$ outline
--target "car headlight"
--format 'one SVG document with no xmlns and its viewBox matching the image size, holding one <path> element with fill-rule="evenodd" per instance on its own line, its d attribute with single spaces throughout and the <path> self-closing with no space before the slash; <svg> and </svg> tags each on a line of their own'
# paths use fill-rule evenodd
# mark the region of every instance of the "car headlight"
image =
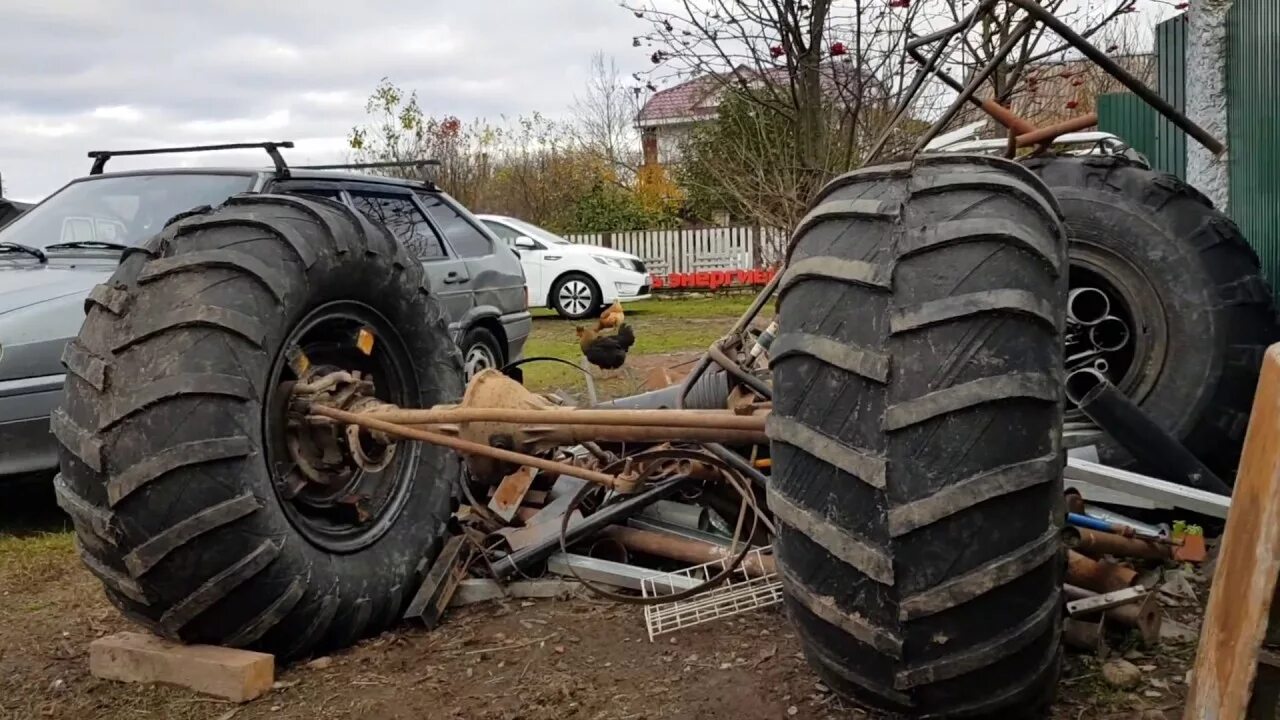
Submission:
<svg viewBox="0 0 1280 720">
<path fill-rule="evenodd" d="M 630 265 L 624 260 L 612 257 L 597 255 L 590 256 L 596 261 L 602 264 L 624 270 L 630 269 Z"/>
</svg>

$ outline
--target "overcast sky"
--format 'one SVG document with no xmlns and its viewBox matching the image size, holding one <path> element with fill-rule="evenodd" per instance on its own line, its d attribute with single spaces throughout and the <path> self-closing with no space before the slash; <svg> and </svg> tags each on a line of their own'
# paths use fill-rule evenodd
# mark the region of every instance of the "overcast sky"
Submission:
<svg viewBox="0 0 1280 720">
<path fill-rule="evenodd" d="M 36 201 L 89 168 L 88 150 L 255 140 L 295 140 L 299 146 L 286 156 L 297 164 L 345 160 L 345 134 L 364 117 L 364 101 L 383 75 L 407 89 L 417 89 L 425 112 L 471 118 L 538 112 L 563 116 L 587 78 L 592 52 L 613 54 L 624 72 L 643 69 L 647 58 L 630 41 L 644 26 L 612 0 L 380 0 L 357 3 L 346 0 L 204 0 L 0 0 L 0 169 L 7 197 Z M 181 159 L 192 164 L 264 164 L 262 153 L 223 154 Z M 112 161 L 112 169 L 148 164 L 126 158 Z M 165 156 L 163 163 L 179 164 L 180 156 Z"/>
</svg>

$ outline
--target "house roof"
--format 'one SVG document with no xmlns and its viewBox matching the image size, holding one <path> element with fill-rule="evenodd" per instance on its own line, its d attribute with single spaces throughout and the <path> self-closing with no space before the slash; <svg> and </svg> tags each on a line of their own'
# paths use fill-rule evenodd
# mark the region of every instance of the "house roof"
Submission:
<svg viewBox="0 0 1280 720">
<path fill-rule="evenodd" d="M 762 76 L 765 82 L 785 82 L 788 78 L 788 69 L 783 66 L 767 68 L 762 73 L 745 65 L 740 65 L 731 73 L 725 73 L 720 77 L 703 75 L 654 93 L 648 100 L 637 115 L 636 126 L 657 125 L 680 121 L 695 121 L 714 117 L 717 112 L 721 86 L 732 73 Z M 824 63 L 820 68 L 823 72 L 823 82 L 831 90 L 842 84 L 849 88 L 855 87 L 848 79 L 855 76 L 847 63 Z"/>
<path fill-rule="evenodd" d="M 642 125 L 652 122 L 679 119 L 698 119 L 715 116 L 718 100 L 717 85 L 719 81 L 710 76 L 702 76 L 656 92 L 651 96 L 637 115 L 637 124 Z"/>
</svg>

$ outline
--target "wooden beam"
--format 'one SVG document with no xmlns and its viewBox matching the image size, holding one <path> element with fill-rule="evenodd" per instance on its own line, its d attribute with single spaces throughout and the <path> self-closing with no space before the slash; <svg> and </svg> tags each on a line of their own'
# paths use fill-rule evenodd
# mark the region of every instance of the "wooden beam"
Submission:
<svg viewBox="0 0 1280 720">
<path fill-rule="evenodd" d="M 1280 343 L 1267 349 L 1257 387 L 1243 452 L 1199 644 L 1183 720 L 1224 720 L 1246 717 L 1262 644 L 1266 634 L 1280 566 Z"/>
</svg>

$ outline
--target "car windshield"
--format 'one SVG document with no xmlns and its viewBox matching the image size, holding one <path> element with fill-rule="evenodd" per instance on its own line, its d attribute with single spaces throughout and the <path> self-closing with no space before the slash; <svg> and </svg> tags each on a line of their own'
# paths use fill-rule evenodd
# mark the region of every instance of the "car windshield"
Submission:
<svg viewBox="0 0 1280 720">
<path fill-rule="evenodd" d="M 109 243 L 133 246 L 158 233 L 167 221 L 180 213 L 204 205 L 218 205 L 232 195 L 252 189 L 252 175 L 180 174 L 171 172 L 166 174 L 111 176 L 87 179 L 71 183 L 0 230 L 0 241 L 41 248 L 62 243 Z"/>
<path fill-rule="evenodd" d="M 569 241 L 544 229 L 518 219 L 512 218 L 504 218 L 504 221 L 508 224 L 532 238 L 553 244 L 571 244 Z"/>
</svg>

